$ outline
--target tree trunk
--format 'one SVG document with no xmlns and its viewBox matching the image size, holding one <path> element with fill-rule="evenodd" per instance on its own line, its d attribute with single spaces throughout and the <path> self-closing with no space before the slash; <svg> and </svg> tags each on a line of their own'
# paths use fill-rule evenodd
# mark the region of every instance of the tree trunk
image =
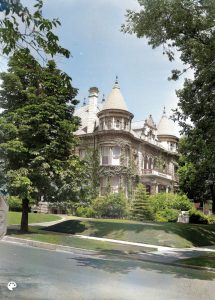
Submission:
<svg viewBox="0 0 215 300">
<path fill-rule="evenodd" d="M 22 232 L 28 232 L 28 218 L 29 204 L 29 200 L 26 198 L 22 200 L 22 213 L 21 226 L 20 228 Z"/>
</svg>

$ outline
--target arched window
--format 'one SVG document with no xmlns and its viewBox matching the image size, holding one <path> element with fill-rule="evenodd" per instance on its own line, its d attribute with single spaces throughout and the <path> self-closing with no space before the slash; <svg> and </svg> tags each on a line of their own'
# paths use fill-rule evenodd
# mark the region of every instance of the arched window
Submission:
<svg viewBox="0 0 215 300">
<path fill-rule="evenodd" d="M 144 169 L 148 169 L 148 157 L 146 155 L 144 158 Z"/>
<path fill-rule="evenodd" d="M 148 169 L 152 169 L 152 158 L 150 157 L 148 161 Z"/>
</svg>

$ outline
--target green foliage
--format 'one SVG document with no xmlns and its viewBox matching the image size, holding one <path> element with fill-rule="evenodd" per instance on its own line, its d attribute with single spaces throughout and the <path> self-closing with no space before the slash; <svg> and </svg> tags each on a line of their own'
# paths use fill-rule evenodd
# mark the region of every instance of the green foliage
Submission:
<svg viewBox="0 0 215 300">
<path fill-rule="evenodd" d="M 97 197 L 97 198 L 93 200 L 92 205 L 92 207 L 95 212 L 97 217 L 102 218 L 122 218 L 126 216 L 127 214 L 127 200 L 124 194 L 122 193 L 112 193 L 114 194 L 109 194 L 106 196 Z"/>
<path fill-rule="evenodd" d="M 212 209 L 215 213 L 215 141 L 214 137 L 215 127 L 215 112 L 214 108 L 215 104 L 214 82 L 215 74 L 214 54 L 215 52 L 215 28 L 214 24 L 215 14 L 215 0 L 152 0 L 138 0 L 141 8 L 139 12 L 129 11 L 127 15 L 127 24 L 122 27 L 125 32 L 133 33 L 139 37 L 146 37 L 150 45 L 154 48 L 162 46 L 163 53 L 167 55 L 170 61 L 173 61 L 176 53 L 179 53 L 181 61 L 187 67 L 183 70 L 173 69 L 171 79 L 175 80 L 188 69 L 192 69 L 194 75 L 194 79 L 185 79 L 184 85 L 182 89 L 177 92 L 178 100 L 178 109 L 175 110 L 174 119 L 179 121 L 179 125 L 183 128 L 182 132 L 186 136 L 186 140 L 180 149 L 182 150 L 183 162 L 179 170 L 180 182 L 180 188 L 194 198 L 201 197 L 202 201 L 206 198 L 214 200 Z"/>
<path fill-rule="evenodd" d="M 80 217 L 92 218 L 95 217 L 96 214 L 94 210 L 92 209 L 94 208 L 88 207 L 79 206 L 76 211 L 76 215 Z"/>
<path fill-rule="evenodd" d="M 131 208 L 131 214 L 133 219 L 141 221 L 146 220 L 152 220 L 152 213 L 151 206 L 148 193 L 147 194 L 146 189 L 144 185 L 140 183 L 139 183 L 136 188 L 134 192 L 134 198 L 132 199 Z"/>
<path fill-rule="evenodd" d="M 22 210 L 22 200 L 17 196 L 10 196 L 8 199 L 9 210 L 12 211 L 21 212 Z"/>
<path fill-rule="evenodd" d="M 155 221 L 162 222 L 173 222 L 177 221 L 179 211 L 188 211 L 193 208 L 193 206 L 192 202 L 188 199 L 186 195 L 177 194 L 171 193 L 158 193 L 154 195 L 151 195 L 150 198 L 151 208 L 155 217 Z"/>
<path fill-rule="evenodd" d="M 78 129 L 79 123 L 79 119 L 73 116 L 74 108 L 77 102 L 74 98 L 77 92 L 71 85 L 71 79 L 64 73 L 57 69 L 54 61 L 49 61 L 44 68 L 30 55 L 29 51 L 25 49 L 14 53 L 9 62 L 9 67 L 8 71 L 0 74 L 2 81 L 2 87 L 0 90 L 0 105 L 4 110 L 0 116 L 0 157 L 4 164 L 4 174 L 6 175 L 8 191 L 11 195 L 18 195 L 20 198 L 29 200 L 34 199 L 38 201 L 42 198 L 46 201 L 66 201 L 72 199 L 78 201 L 78 194 L 81 188 L 82 178 L 84 170 L 84 165 L 74 154 L 74 150 L 77 145 L 78 140 L 72 133 Z"/>
<path fill-rule="evenodd" d="M 22 5 L 21 1 L 19 0 L 14 1 L 10 0 L 1 0 L 0 7 L 1 16 L 0 25 L 0 41 L 3 54 L 9 55 L 15 50 L 28 47 L 31 51 L 33 55 L 36 55 L 44 59 L 43 53 L 52 55 L 59 54 L 63 55 L 68 58 L 70 56 L 70 52 L 66 49 L 60 46 L 58 36 L 54 32 L 58 26 L 62 25 L 59 20 L 55 18 L 51 20 L 44 18 L 42 11 L 43 5 L 43 0 L 35 0 L 35 4 L 32 12 L 26 7 Z"/>
<path fill-rule="evenodd" d="M 176 222 L 178 218 L 178 210 L 169 208 L 166 208 L 162 210 L 157 212 L 155 215 L 155 221 L 160 222 Z"/>
<path fill-rule="evenodd" d="M 208 159 L 204 156 L 200 157 L 199 158 L 198 162 L 194 162 L 194 157 L 192 157 L 190 150 L 191 146 L 190 142 L 188 138 L 182 138 L 179 144 L 179 148 L 181 155 L 180 155 L 178 172 L 179 178 L 179 185 L 180 189 L 186 193 L 188 197 L 194 200 L 206 202 L 210 198 L 212 197 L 214 188 L 213 172 L 212 167 L 213 169 L 213 162 L 211 161 L 206 163 L 205 159 Z M 199 152 L 198 148 L 194 151 Z M 195 154 L 196 156 L 200 154 Z"/>
<path fill-rule="evenodd" d="M 208 215 L 207 218 L 208 220 L 208 224 L 215 224 L 215 215 Z"/>
<path fill-rule="evenodd" d="M 160 211 L 167 208 L 179 210 L 183 211 L 187 211 L 191 209 L 193 206 L 192 202 L 188 199 L 186 195 L 177 194 L 171 193 L 158 193 L 150 196 L 150 199 L 152 207 L 154 212 Z"/>
<path fill-rule="evenodd" d="M 100 160 L 99 156 L 98 149 L 88 149 L 86 155 L 84 159 L 85 170 L 84 175 L 82 179 L 82 189 L 81 202 L 85 202 L 86 204 L 90 204 L 94 198 L 95 199 L 98 195 L 99 193 L 99 184 L 100 164 Z"/>
</svg>

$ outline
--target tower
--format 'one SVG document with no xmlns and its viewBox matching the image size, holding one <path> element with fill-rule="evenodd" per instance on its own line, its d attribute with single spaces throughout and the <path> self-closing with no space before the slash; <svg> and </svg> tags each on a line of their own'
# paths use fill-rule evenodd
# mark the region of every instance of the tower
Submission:
<svg viewBox="0 0 215 300">
<path fill-rule="evenodd" d="M 175 152 L 177 151 L 178 140 L 179 140 L 177 136 L 176 135 L 173 123 L 167 116 L 165 106 L 164 107 L 162 116 L 158 125 L 157 136 L 161 143 L 168 151 Z"/>
<path fill-rule="evenodd" d="M 104 103 L 102 109 L 97 115 L 99 119 L 99 131 L 106 130 L 117 130 L 130 131 L 131 129 L 131 121 L 133 117 L 133 114 L 129 112 L 127 106 L 123 97 L 121 93 L 118 81 L 118 78 L 116 77 L 115 83 L 113 87 L 111 92 Z"/>
</svg>

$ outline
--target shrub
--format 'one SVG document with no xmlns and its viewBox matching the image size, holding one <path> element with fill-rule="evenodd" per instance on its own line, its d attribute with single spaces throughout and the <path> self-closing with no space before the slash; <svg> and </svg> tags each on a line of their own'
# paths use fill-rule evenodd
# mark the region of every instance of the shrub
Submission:
<svg viewBox="0 0 215 300">
<path fill-rule="evenodd" d="M 8 200 L 9 210 L 11 211 L 15 211 L 19 212 L 22 211 L 22 203 L 21 199 L 17 196 L 9 196 Z"/>
<path fill-rule="evenodd" d="M 163 210 L 156 213 L 155 217 L 155 221 L 160 222 L 176 222 L 178 218 L 178 210 L 174 209 L 171 209 L 167 208 Z"/>
<path fill-rule="evenodd" d="M 208 215 L 207 218 L 208 220 L 208 224 L 215 224 L 215 215 Z"/>
<path fill-rule="evenodd" d="M 140 183 L 139 183 L 136 188 L 134 194 L 134 198 L 132 202 L 131 209 L 131 214 L 133 219 L 141 221 L 146 220 L 151 220 L 153 219 L 152 214 L 151 204 L 149 198 L 149 196 L 144 185 Z"/>
<path fill-rule="evenodd" d="M 191 209 L 189 213 L 190 213 L 190 221 L 189 221 L 190 223 L 203 224 L 208 224 L 208 216 L 206 215 L 202 212 L 195 209 Z"/>
<path fill-rule="evenodd" d="M 95 212 L 97 217 L 110 218 L 121 218 L 126 216 L 127 212 L 127 200 L 124 194 L 122 193 L 114 193 L 106 196 L 100 197 L 98 197 L 92 201 L 92 207 Z"/>
<path fill-rule="evenodd" d="M 159 194 L 151 195 L 150 198 L 151 204 L 153 212 L 156 213 L 168 208 L 168 209 L 172 209 L 184 211 L 189 211 L 193 206 L 192 202 L 188 199 L 186 195 L 175 194 L 171 193 L 157 193 Z"/>
<path fill-rule="evenodd" d="M 89 207 L 85 207 L 82 206 L 78 207 L 76 211 L 76 215 L 80 217 L 92 218 L 95 217 L 95 210 L 94 212 L 93 208 Z"/>
</svg>

